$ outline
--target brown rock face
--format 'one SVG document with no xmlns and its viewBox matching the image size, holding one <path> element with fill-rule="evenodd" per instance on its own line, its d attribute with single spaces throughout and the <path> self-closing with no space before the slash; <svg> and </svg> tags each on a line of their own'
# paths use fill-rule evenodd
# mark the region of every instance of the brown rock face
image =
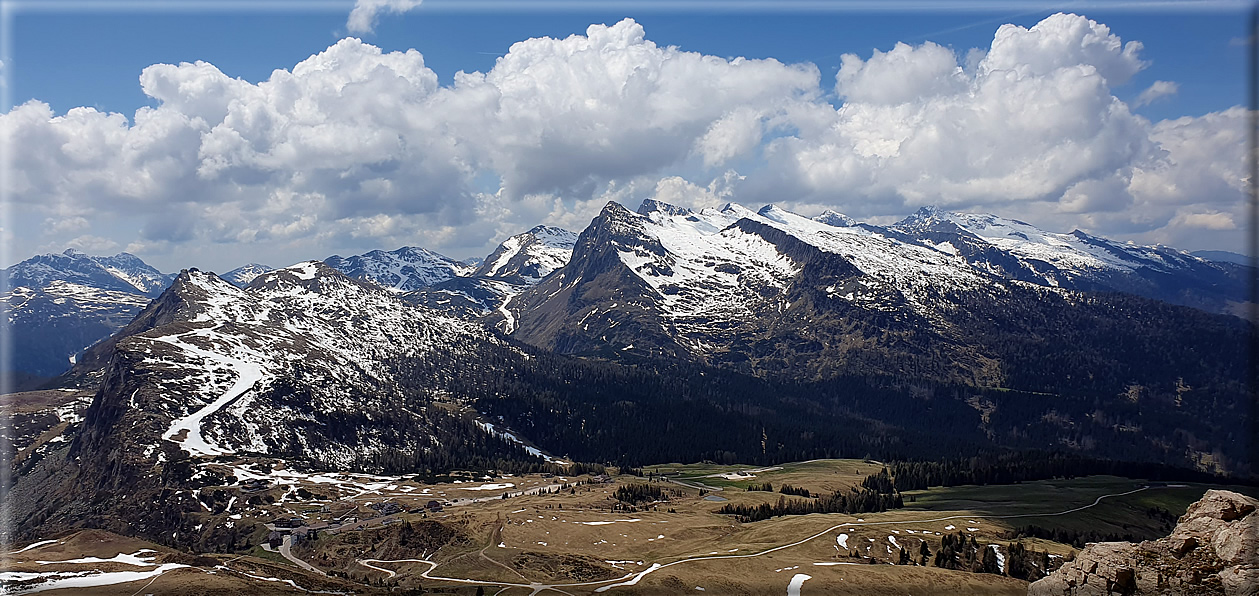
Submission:
<svg viewBox="0 0 1259 596">
<path fill-rule="evenodd" d="M 1200 595 L 1259 596 L 1259 514 L 1255 514 L 1259 501 L 1231 491 L 1210 490 L 1179 519 L 1171 535 L 1162 539 L 1134 544 L 1123 542 L 1090 544 L 1071 563 L 1029 586 L 1028 596 L 1094 596 L 1150 594 L 1195 596 Z"/>
</svg>

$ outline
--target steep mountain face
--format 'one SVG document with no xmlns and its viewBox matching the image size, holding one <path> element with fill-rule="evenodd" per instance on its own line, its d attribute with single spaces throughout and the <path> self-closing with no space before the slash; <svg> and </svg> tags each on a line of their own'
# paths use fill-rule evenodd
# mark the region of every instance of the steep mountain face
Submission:
<svg viewBox="0 0 1259 596">
<path fill-rule="evenodd" d="M 657 238 L 650 236 L 641 225 L 641 218 L 615 203 L 609 203 L 602 212 L 578 237 L 569 263 L 508 305 L 516 337 L 549 350 L 571 354 L 613 353 L 635 348 L 650 356 L 677 358 L 688 354 L 662 309 L 656 303 L 664 297 L 622 260 L 622 251 L 632 255 L 652 255 L 664 259 L 667 254 Z"/>
<path fill-rule="evenodd" d="M 925 207 L 889 229 L 937 249 L 959 255 L 972 265 L 1001 277 L 1048 286 L 1090 291 L 1113 291 L 1129 293 L 1215 312 L 1233 312 L 1238 304 L 1248 300 L 1250 268 L 1231 263 L 1214 262 L 1168 247 L 1125 244 L 1090 235 L 1078 230 L 1065 234 L 1047 232 L 1023 222 L 985 214 L 954 213 L 931 207 Z"/>
<path fill-rule="evenodd" d="M 460 362 L 502 362 L 522 354 L 480 326 L 406 305 L 390 292 L 350 278 L 318 262 L 306 262 L 260 276 L 242 290 L 209 273 L 188 269 L 109 343 L 110 354 L 99 389 L 68 452 L 47 459 L 24 476 L 16 493 L 27 513 L 37 510 L 73 525 L 92 515 L 114 512 L 125 521 L 146 514 L 143 501 L 119 500 L 164 486 L 182 486 L 198 462 L 245 455 L 283 458 L 292 464 L 325 469 L 378 470 L 391 467 L 418 470 L 447 463 L 454 453 L 463 462 L 495 457 L 524 457 L 523 451 L 479 429 L 448 390 Z M 407 371 L 427 364 L 434 370 L 420 376 Z"/>
<path fill-rule="evenodd" d="M 515 327 L 515 320 L 504 306 L 517 295 L 535 285 L 552 272 L 568 263 L 578 234 L 560 228 L 539 226 L 528 231 L 509 238 L 500 244 L 469 277 L 453 278 L 404 295 L 404 300 L 469 320 L 480 320 L 509 334 Z"/>
<path fill-rule="evenodd" d="M 514 281 L 530 285 L 534 284 L 568 262 L 578 235 L 562 228 L 538 226 L 528 231 L 509 238 L 499 245 L 473 274 L 473 276 Z"/>
<path fill-rule="evenodd" d="M 139 312 L 149 300 L 167 287 L 174 276 L 163 274 L 133 255 L 123 253 L 110 257 L 91 256 L 73 249 L 60 254 L 37 255 L 0 272 L 7 277 L 9 291 L 0 294 L 0 302 L 6 305 L 12 338 L 21 349 L 15 350 L 7 372 L 14 375 L 18 390 L 36 386 L 48 378 L 60 374 L 72 365 L 83 350 L 117 331 Z"/>
<path fill-rule="evenodd" d="M 1012 280 L 972 265 L 961 255 L 871 226 L 834 227 L 769 206 L 756 213 L 736 205 L 698 212 L 649 204 L 635 214 L 611 202 L 580 236 L 569 264 L 508 304 L 519 325 L 512 336 L 556 352 L 619 358 L 677 358 L 771 378 L 825 382 L 847 376 L 888 379 L 893 384 L 997 387 L 1045 394 L 1042 400 L 1000 403 L 976 396 L 971 404 L 987 420 L 1061 419 L 1061 430 L 1073 437 L 1049 439 L 1084 448 L 1102 436 L 1079 425 L 1084 417 L 1105 421 L 1114 432 L 1193 438 L 1190 458 L 1210 459 L 1208 444 L 1228 444 L 1229 459 L 1241 457 L 1247 431 L 1229 417 L 1249 415 L 1244 388 L 1246 357 L 1234 347 L 1245 343 L 1254 326 L 1240 319 L 1123 294 L 1085 293 Z"/>
<path fill-rule="evenodd" d="M 238 287 L 242 288 L 246 286 L 254 279 L 261 275 L 275 270 L 275 268 L 266 265 L 254 263 L 250 263 L 232 270 L 224 274 L 220 275 L 221 278 Z"/>
<path fill-rule="evenodd" d="M 475 267 L 423 248 L 415 247 L 403 247 L 389 252 L 377 250 L 360 255 L 345 257 L 335 255 L 325 259 L 324 263 L 352 278 L 366 280 L 397 293 L 413 291 L 457 277 L 465 276 L 471 273 Z"/>
<path fill-rule="evenodd" d="M 126 325 L 150 301 L 147 297 L 135 293 L 100 289 L 57 280 L 42 289 L 18 287 L 0 296 L 8 316 L 12 341 L 21 348 L 13 352 L 11 364 L 13 370 L 40 377 L 50 377 L 60 374 L 73 365 L 82 351 Z"/>
<path fill-rule="evenodd" d="M 509 305 L 520 322 L 515 337 L 565 353 L 628 352 L 652 356 L 686 357 L 748 369 L 783 366 L 797 355 L 852 354 L 885 342 L 925 342 L 925 334 L 948 332 L 939 307 L 954 292 L 1000 295 L 1008 290 L 949 254 L 879 235 L 858 227 L 838 228 L 771 207 L 756 213 L 734 204 L 696 212 L 650 201 L 635 214 L 612 202 L 580 237 L 569 265 Z M 811 373 L 825 374 L 820 368 L 834 365 L 812 357 Z M 975 357 L 955 354 L 983 369 Z"/>
<path fill-rule="evenodd" d="M 831 210 L 827 210 L 812 219 L 816 221 L 837 227 L 852 227 L 858 225 L 857 221 L 846 215 Z"/>
<path fill-rule="evenodd" d="M 410 307 L 389 293 L 343 275 L 319 262 L 306 262 L 257 277 L 243 290 L 209 274 L 193 270 L 180 276 L 169 292 L 144 311 L 115 345 L 105 384 L 120 383 L 129 409 L 141 410 L 146 420 L 168 425 L 159 433 L 133 436 L 136 448 L 153 454 L 161 440 L 173 441 L 194 457 L 244 452 L 302 457 L 330 466 L 348 466 L 353 460 L 399 446 L 411 452 L 423 452 L 432 436 L 424 431 L 432 427 L 423 414 L 403 410 L 423 411 L 433 396 L 403 392 L 390 367 L 391 358 L 436 353 L 474 359 L 479 346 L 501 342 L 478 326 Z M 362 437 L 353 423 L 336 430 L 335 421 L 347 422 L 375 410 L 410 419 L 415 437 Z"/>
</svg>

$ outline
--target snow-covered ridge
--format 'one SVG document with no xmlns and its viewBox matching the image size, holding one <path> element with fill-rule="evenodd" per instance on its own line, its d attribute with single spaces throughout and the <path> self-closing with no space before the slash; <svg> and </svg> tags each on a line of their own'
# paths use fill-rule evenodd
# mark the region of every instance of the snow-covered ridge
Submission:
<svg viewBox="0 0 1259 596">
<path fill-rule="evenodd" d="M 348 257 L 332 256 L 324 260 L 327 265 L 353 278 L 366 280 L 395 292 L 407 292 L 430 286 L 457 277 L 468 276 L 477 268 L 426 249 L 417 247 L 403 247 L 389 252 L 376 250 L 360 255 Z"/>
<path fill-rule="evenodd" d="M 857 226 L 838 226 L 810 219 L 769 204 L 757 213 L 737 204 L 694 212 L 653 201 L 644 203 L 637 214 L 628 214 L 640 236 L 656 241 L 664 250 L 664 255 L 635 245 L 618 248 L 621 261 L 656 291 L 662 310 L 684 330 L 699 331 L 730 327 L 728 322 L 786 308 L 781 298 L 804 265 L 785 254 L 774 243 L 736 223 L 745 221 L 775 229 L 823 252 L 841 256 L 857 268 L 862 275 L 859 285 L 845 290 L 830 288 L 832 295 L 869 308 L 880 308 L 886 292 L 896 292 L 924 313 L 928 313 L 928 296 L 949 289 L 1000 288 L 991 277 L 973 269 L 960 257 L 929 247 L 904 241 Z"/>
<path fill-rule="evenodd" d="M 971 289 L 993 285 L 993 280 L 968 266 L 964 260 L 941 250 L 902 241 L 862 227 L 838 227 L 803 217 L 770 204 L 756 214 L 773 226 L 824 251 L 843 256 L 868 276 L 890 284 L 906 295 L 912 303 L 922 293 L 944 289 Z"/>
<path fill-rule="evenodd" d="M 761 291 L 782 292 L 799 267 L 770 243 L 759 237 L 730 227 L 744 214 L 729 206 L 721 210 L 707 209 L 697 213 L 653 202 L 656 210 L 642 209 L 640 214 L 629 214 L 637 220 L 640 234 L 658 242 L 666 253 L 662 255 L 636 246 L 618 247 L 620 260 L 657 292 L 661 303 L 672 316 L 681 319 L 710 317 L 716 314 L 733 317 L 752 315 L 762 304 Z"/>
<path fill-rule="evenodd" d="M 975 269 L 1005 279 L 1070 290 L 1123 292 L 1216 312 L 1239 314 L 1233 306 L 1249 299 L 1249 273 L 1237 264 L 1212 262 L 1176 249 L 1159 245 L 1149 246 L 1117 242 L 1076 230 L 1066 234 L 1045 231 L 1025 222 L 988 214 L 956 213 L 928 207 L 887 228 L 862 225 L 866 229 L 883 229 L 904 239 L 962 257 Z"/>
<path fill-rule="evenodd" d="M 567 264 L 571 257 L 578 235 L 565 229 L 545 226 L 538 226 L 528 231 L 511 237 L 500 244 L 496 249 L 475 272 L 474 276 L 497 278 L 515 278 L 529 285 L 534 284 L 555 270 Z"/>
<path fill-rule="evenodd" d="M 0 295 L 0 301 L 8 304 L 9 319 L 11 323 L 17 315 L 34 306 L 33 300 L 40 295 L 46 297 L 56 304 L 71 305 L 83 311 L 114 311 L 119 306 L 142 307 L 149 302 L 148 298 L 134 293 L 106 290 L 65 281 L 55 280 L 39 290 L 26 287 L 17 287 Z M 68 311 L 60 316 L 69 316 Z"/>
<path fill-rule="evenodd" d="M 0 272 L 9 279 L 10 287 L 27 287 L 33 289 L 42 289 L 59 281 L 105 290 L 134 293 L 155 296 L 169 284 L 175 275 L 163 274 L 134 255 L 122 253 L 112 256 L 92 256 L 74 249 L 69 249 L 62 253 L 38 255 L 16 264 Z"/>
<path fill-rule="evenodd" d="M 850 227 L 855 226 L 859 223 L 852 218 L 846 215 L 830 210 L 826 210 L 821 214 L 812 218 L 813 220 L 833 226 L 840 227 Z"/>
<path fill-rule="evenodd" d="M 481 327 L 405 304 L 392 293 L 349 278 L 315 260 L 273 271 L 254 279 L 247 288 L 241 289 L 214 275 L 194 270 L 183 273 L 170 290 L 179 297 L 179 309 L 170 323 L 119 342 L 118 349 L 140 358 L 137 367 L 152 371 L 150 384 L 140 388 L 145 410 L 171 419 L 160 439 L 174 441 L 194 456 L 210 456 L 240 452 L 265 453 L 292 440 L 305 441 L 300 432 L 295 440 L 287 425 L 321 412 L 353 412 L 365 405 L 361 400 L 402 403 L 397 382 L 387 361 L 394 357 L 419 355 L 435 349 L 459 354 L 482 342 L 498 342 Z M 303 390 L 301 409 L 274 402 L 276 383 Z M 324 461 L 351 460 L 354 453 L 318 453 L 319 447 L 311 447 Z"/>
<path fill-rule="evenodd" d="M 274 270 L 274 268 L 266 265 L 255 263 L 249 263 L 221 275 L 220 277 L 238 287 L 243 287 L 247 285 L 254 279 L 259 276 Z"/>
<path fill-rule="evenodd" d="M 15 369 L 43 376 L 52 376 L 62 373 L 77 361 L 77 356 L 92 344 L 104 339 L 125 325 L 150 302 L 147 296 L 130 291 L 109 290 L 55 279 L 42 289 L 20 286 L 0 294 L 0 305 L 4 306 L 9 326 L 8 331 L 18 346 L 10 363 Z"/>
<path fill-rule="evenodd" d="M 928 206 L 895 225 L 893 229 L 910 233 L 926 230 L 943 222 L 952 223 L 962 230 L 1003 251 L 1021 259 L 1042 261 L 1060 269 L 1079 272 L 1105 270 L 1130 271 L 1143 267 L 1166 271 L 1177 269 L 1187 261 L 1207 262 L 1185 252 L 1160 246 L 1145 246 L 1115 242 L 1076 230 L 1069 234 L 1048 232 L 1025 222 L 989 214 L 955 213 Z"/>
<path fill-rule="evenodd" d="M 507 238 L 473 271 L 466 277 L 451 278 L 415 292 L 403 295 L 408 302 L 419 304 L 466 319 L 485 321 L 505 333 L 511 333 L 516 327 L 515 315 L 506 307 L 513 299 L 568 263 L 571 257 L 578 234 L 559 228 L 538 225 L 529 231 Z"/>
</svg>

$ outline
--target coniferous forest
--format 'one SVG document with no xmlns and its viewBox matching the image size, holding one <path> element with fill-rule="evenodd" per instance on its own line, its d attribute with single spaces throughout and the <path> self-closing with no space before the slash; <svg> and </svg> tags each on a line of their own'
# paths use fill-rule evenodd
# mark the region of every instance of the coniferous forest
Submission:
<svg viewBox="0 0 1259 596">
<path fill-rule="evenodd" d="M 1236 476 L 1245 476 L 1247 422 L 1233 413 L 1248 406 L 1240 391 L 1217 390 L 1210 398 L 1220 409 L 1194 404 L 1198 417 L 1163 407 L 1164 397 L 1148 386 L 1117 395 L 1067 395 L 867 375 L 835 377 L 826 381 L 797 382 L 749 375 L 692 362 L 647 360 L 608 361 L 559 355 L 508 342 L 493 353 L 452 366 L 455 356 L 438 353 L 390 362 L 410 384 L 406 392 L 422 397 L 437 392 L 468 396 L 476 409 L 527 437 L 546 451 L 578 460 L 631 467 L 669 461 L 765 464 L 833 457 L 867 457 L 908 462 L 891 471 L 901 491 L 939 485 L 1001 483 L 1046 478 L 1106 473 L 1162 479 L 1211 479 L 1211 474 L 1194 473 L 1192 447 L 1207 443 L 1192 437 L 1238 437 L 1215 449 L 1216 460 L 1229 463 Z M 519 350 L 531 353 L 527 360 L 516 357 Z"/>
</svg>

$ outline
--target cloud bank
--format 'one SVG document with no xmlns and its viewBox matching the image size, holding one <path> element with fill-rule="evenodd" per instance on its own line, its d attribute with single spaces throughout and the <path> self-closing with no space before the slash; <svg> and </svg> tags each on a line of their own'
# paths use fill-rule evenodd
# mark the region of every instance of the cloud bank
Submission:
<svg viewBox="0 0 1259 596">
<path fill-rule="evenodd" d="M 43 243 L 101 243 L 111 218 L 140 219 L 138 236 L 112 239 L 142 254 L 210 243 L 274 250 L 297 246 L 323 257 L 319 247 L 390 247 L 407 243 L 475 255 L 507 235 L 543 222 L 581 230 L 607 199 L 635 203 L 651 196 L 700 207 L 728 200 L 755 205 L 771 201 L 806 212 L 832 208 L 860 218 L 891 219 L 927 203 L 959 210 L 987 210 L 1062 231 L 1077 227 L 1105 235 L 1190 247 L 1242 248 L 1246 112 L 1240 108 L 1153 124 L 1130 109 L 1169 92 L 1157 83 L 1129 106 L 1112 93 L 1146 67 L 1139 41 L 1124 42 L 1104 25 L 1076 15 L 1057 14 L 1028 29 L 1004 24 L 989 46 L 960 57 L 941 45 L 899 45 L 869 56 L 845 55 L 834 81 L 824 81 L 815 65 L 709 56 L 654 44 L 631 19 L 563 39 L 537 38 L 515 43 L 488 73 L 459 73 L 451 85 L 441 85 L 418 51 L 388 52 L 350 37 L 257 84 L 231 77 L 209 63 L 155 64 L 140 73 L 141 88 L 158 103 L 128 117 L 79 107 L 59 116 L 35 100 L 0 116 L 0 132 L 17 150 L 6 190 L 16 209 L 70 224 L 45 226 Z M 397 3 L 360 1 L 350 21 L 370 27 L 374 14 Z M 1219 246 L 1232 233 L 1237 245 Z"/>
</svg>

